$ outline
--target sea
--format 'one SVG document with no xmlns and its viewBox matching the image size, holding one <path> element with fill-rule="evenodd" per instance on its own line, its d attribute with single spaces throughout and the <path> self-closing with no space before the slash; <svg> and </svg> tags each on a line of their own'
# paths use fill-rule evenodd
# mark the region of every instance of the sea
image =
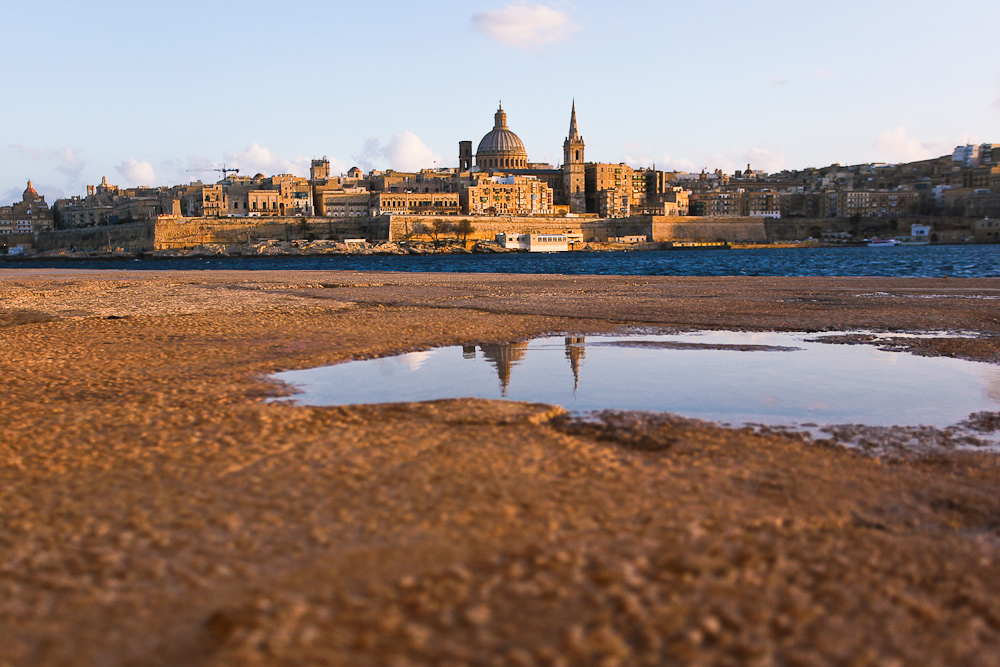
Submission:
<svg viewBox="0 0 1000 667">
<path fill-rule="evenodd" d="M 1000 277 L 1000 244 L 923 246 L 732 249 L 686 249 L 655 251 L 473 254 L 449 255 L 384 255 L 229 257 L 164 259 L 62 259 L 0 258 L 0 268 L 55 268 L 133 270 L 322 270 L 594 275 L 699 276 L 825 276 L 864 277 L 958 277 L 967 278 Z"/>
</svg>

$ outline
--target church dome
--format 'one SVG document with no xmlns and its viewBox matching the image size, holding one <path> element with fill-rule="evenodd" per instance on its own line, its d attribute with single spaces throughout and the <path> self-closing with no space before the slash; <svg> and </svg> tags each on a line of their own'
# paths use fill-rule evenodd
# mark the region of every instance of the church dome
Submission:
<svg viewBox="0 0 1000 667">
<path fill-rule="evenodd" d="M 37 192 L 33 187 L 32 181 L 28 180 L 26 188 L 22 194 L 22 201 L 27 202 L 37 200 L 39 196 Z"/>
<path fill-rule="evenodd" d="M 501 106 L 495 114 L 495 128 L 485 135 L 480 142 L 476 154 L 476 164 L 482 168 L 493 168 L 500 169 L 509 168 L 522 169 L 527 167 L 527 155 L 524 145 L 518 136 L 507 127 L 506 115 Z"/>
</svg>

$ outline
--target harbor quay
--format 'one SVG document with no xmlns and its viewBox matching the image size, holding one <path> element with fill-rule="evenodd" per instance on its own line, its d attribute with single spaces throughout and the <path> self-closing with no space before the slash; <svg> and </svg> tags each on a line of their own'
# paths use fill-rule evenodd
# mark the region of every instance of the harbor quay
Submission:
<svg viewBox="0 0 1000 667">
<path fill-rule="evenodd" d="M 22 268 L 0 270 L 0 317 L 3 433 L 0 449 L 0 664 L 21 665 L 749 664 L 994 665 L 1000 648 L 1000 553 L 996 547 L 1000 461 L 995 451 L 930 427 L 853 429 L 822 439 L 774 428 L 730 427 L 677 414 L 619 411 L 578 418 L 559 405 L 465 398 L 320 407 L 294 403 L 295 388 L 272 380 L 275 372 L 408 354 L 411 365 L 439 345 L 502 351 L 541 335 L 559 335 L 558 369 L 593 379 L 577 345 L 584 337 L 613 332 L 740 331 L 844 332 L 842 343 L 883 345 L 858 331 L 880 331 L 900 353 L 1000 363 L 1000 279 L 687 277 L 459 274 L 334 271 L 96 271 Z M 976 427 L 996 435 L 1000 414 L 978 414 Z M 507 381 L 516 386 L 519 371 L 509 358 Z"/>
</svg>

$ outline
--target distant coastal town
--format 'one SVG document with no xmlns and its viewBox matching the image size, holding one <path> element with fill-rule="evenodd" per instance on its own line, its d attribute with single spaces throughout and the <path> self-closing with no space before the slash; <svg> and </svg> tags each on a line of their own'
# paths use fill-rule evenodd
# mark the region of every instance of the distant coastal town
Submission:
<svg viewBox="0 0 1000 667">
<path fill-rule="evenodd" d="M 768 174 L 751 167 L 728 174 L 719 170 L 690 173 L 585 161 L 585 146 L 573 102 L 561 165 L 532 162 L 521 139 L 511 130 L 502 103 L 495 113 L 493 128 L 482 137 L 474 153 L 472 140 L 458 141 L 458 168 L 426 168 L 416 172 L 350 169 L 346 174 L 332 175 L 327 158 L 312 159 L 309 177 L 241 173 L 238 165 L 217 167 L 221 181 L 159 187 L 122 188 L 103 179 L 83 194 L 47 203 L 29 180 L 20 202 L 0 208 L 0 254 L 29 256 L 81 253 L 161 253 L 257 254 L 308 244 L 315 252 L 391 246 L 393 252 L 424 252 L 452 248 L 490 251 L 646 248 L 729 245 L 900 243 L 1000 243 L 1000 144 L 960 145 L 948 156 L 902 164 L 834 165 Z"/>
</svg>

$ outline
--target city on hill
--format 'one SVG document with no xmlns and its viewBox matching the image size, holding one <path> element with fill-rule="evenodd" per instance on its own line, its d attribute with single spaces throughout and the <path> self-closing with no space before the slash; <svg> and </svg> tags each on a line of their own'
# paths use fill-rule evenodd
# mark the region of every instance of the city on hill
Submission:
<svg viewBox="0 0 1000 667">
<path fill-rule="evenodd" d="M 238 165 L 219 167 L 222 180 L 160 187 L 122 188 L 103 179 L 84 194 L 47 203 L 29 181 L 20 202 L 0 208 L 0 252 L 12 254 L 58 254 L 81 251 L 172 252 L 200 249 L 220 253 L 252 254 L 279 243 L 331 248 L 339 244 L 480 245 L 529 250 L 773 243 L 794 242 L 855 243 L 875 237 L 925 243 L 1000 243 L 1000 144 L 960 145 L 948 156 L 902 164 L 835 165 L 769 174 L 753 169 L 691 173 L 587 161 L 574 103 L 560 165 L 532 162 L 521 139 L 510 128 L 503 106 L 495 111 L 493 128 L 478 142 L 458 141 L 458 166 L 407 172 L 353 169 L 335 176 L 326 157 L 312 160 L 309 177 L 240 173 Z"/>
</svg>

